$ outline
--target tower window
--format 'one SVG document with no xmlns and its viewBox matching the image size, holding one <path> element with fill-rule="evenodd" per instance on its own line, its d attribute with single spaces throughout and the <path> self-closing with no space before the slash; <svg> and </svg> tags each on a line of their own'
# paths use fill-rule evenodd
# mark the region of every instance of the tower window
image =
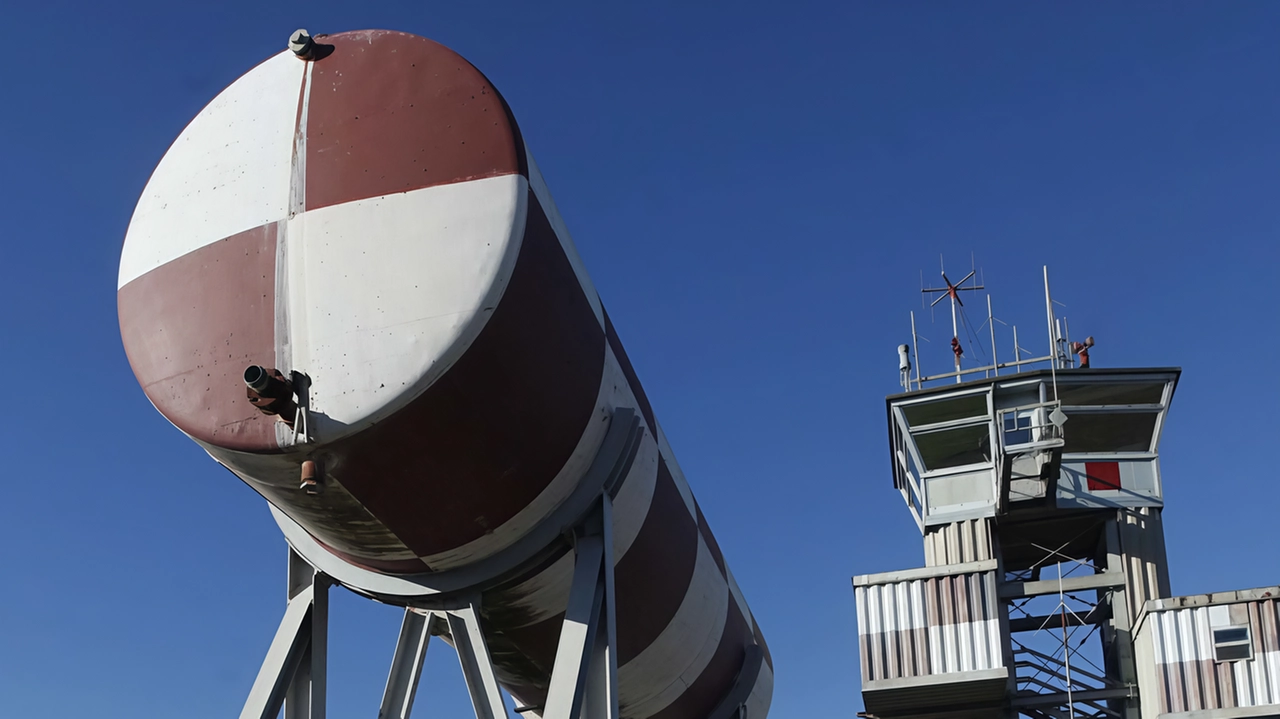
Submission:
<svg viewBox="0 0 1280 719">
<path fill-rule="evenodd" d="M 1213 630 L 1215 661 L 1220 662 L 1247 659 L 1252 658 L 1252 645 L 1249 626 L 1238 626 L 1236 627 L 1227 627 Z"/>
<path fill-rule="evenodd" d="M 1005 433 L 1004 440 L 1005 446 L 1025 444 L 1032 441 L 1032 411 L 1021 411 L 1005 415 L 1003 420 Z"/>
</svg>

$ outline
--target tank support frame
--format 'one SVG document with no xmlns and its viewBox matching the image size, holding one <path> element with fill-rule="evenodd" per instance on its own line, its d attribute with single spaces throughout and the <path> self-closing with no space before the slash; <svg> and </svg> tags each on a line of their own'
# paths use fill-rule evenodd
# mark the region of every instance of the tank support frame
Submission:
<svg viewBox="0 0 1280 719">
<path fill-rule="evenodd" d="M 326 710 L 328 601 L 328 590 L 333 580 L 317 571 L 290 548 L 288 562 L 288 603 L 283 617 L 240 715 L 241 719 L 276 719 L 283 705 L 285 719 L 324 719 Z"/>
<path fill-rule="evenodd" d="M 515 707 L 517 714 L 544 719 L 619 719 L 617 670 L 612 501 L 635 458 L 643 430 L 634 409 L 615 408 L 609 430 L 582 488 L 595 487 L 591 494 L 576 493 L 547 524 L 571 540 L 575 563 L 570 593 L 544 706 Z M 517 545 L 511 549 L 518 557 L 495 556 L 459 585 L 470 584 L 471 589 L 448 591 L 399 600 L 408 602 L 378 716 L 382 719 L 409 719 L 431 636 L 447 636 L 455 647 L 477 719 L 502 719 L 508 716 L 479 619 L 482 613 L 481 592 L 519 575 L 546 555 Z M 313 565 L 292 547 L 296 538 L 285 532 L 290 541 L 288 565 L 288 606 L 241 713 L 241 719 L 276 719 L 283 707 L 285 719 L 324 719 L 327 652 L 328 588 L 344 584 Z M 745 719 L 745 703 L 759 671 L 763 653 L 760 647 L 751 643 L 734 687 L 708 719 Z M 394 604 L 397 599 L 350 587 L 360 593 Z M 545 545 L 555 533 L 537 539 Z"/>
<path fill-rule="evenodd" d="M 545 719 L 618 719 L 615 600 L 613 587 L 612 500 L 603 492 L 595 509 L 573 530 L 574 573 L 545 707 L 517 707 L 517 713 L 531 712 Z M 289 601 L 279 627 L 241 713 L 241 719 L 275 719 L 283 707 L 285 719 L 325 719 L 328 593 L 332 580 L 289 549 Z M 502 719 L 508 716 L 479 620 L 480 596 L 472 595 L 448 609 L 406 609 L 379 713 L 379 719 L 408 719 L 431 635 L 448 635 L 455 647 L 477 719 Z"/>
</svg>

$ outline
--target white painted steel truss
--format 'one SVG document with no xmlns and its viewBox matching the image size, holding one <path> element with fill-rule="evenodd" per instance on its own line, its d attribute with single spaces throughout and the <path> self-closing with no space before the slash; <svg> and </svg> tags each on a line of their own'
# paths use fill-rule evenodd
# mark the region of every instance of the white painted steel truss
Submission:
<svg viewBox="0 0 1280 719">
<path fill-rule="evenodd" d="M 612 500 L 604 493 L 596 508 L 574 531 L 574 574 L 545 706 L 516 708 L 546 719 L 618 719 L 616 632 L 612 545 Z M 285 719 L 325 719 L 328 593 L 332 580 L 312 568 L 291 549 L 289 556 L 289 604 L 242 711 L 240 719 L 275 719 L 283 706 Z M 382 719 L 409 719 L 430 636 L 447 634 L 455 647 L 477 719 L 501 719 L 508 716 L 479 620 L 481 605 L 477 594 L 448 609 L 406 609 L 378 717 Z"/>
</svg>

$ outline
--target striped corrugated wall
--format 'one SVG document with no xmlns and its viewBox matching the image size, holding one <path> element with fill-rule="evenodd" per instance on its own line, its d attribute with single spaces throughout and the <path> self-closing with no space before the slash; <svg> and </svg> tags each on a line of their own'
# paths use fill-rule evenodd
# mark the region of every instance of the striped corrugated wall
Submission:
<svg viewBox="0 0 1280 719">
<path fill-rule="evenodd" d="M 1125 572 L 1127 600 L 1131 615 L 1130 621 L 1136 620 L 1138 613 L 1148 600 L 1171 596 L 1161 512 L 1160 508 L 1119 509 L 1117 520 Z"/>
<path fill-rule="evenodd" d="M 956 564 L 993 559 L 990 518 L 976 518 L 927 527 L 924 537 L 925 565 L 931 567 Z"/>
<path fill-rule="evenodd" d="M 997 599 L 994 572 L 987 571 L 859 586 L 855 588 L 863 684 L 879 680 L 991 669 L 1003 666 L 998 616 L 999 604 Z"/>
<path fill-rule="evenodd" d="M 1273 598 L 1232 605 L 1231 610 L 1246 609 L 1253 643 L 1252 659 L 1223 662 L 1215 662 L 1210 605 L 1154 612 L 1147 617 L 1151 627 L 1161 714 L 1280 704 L 1280 634 L 1277 630 L 1277 611 L 1280 602 Z"/>
</svg>

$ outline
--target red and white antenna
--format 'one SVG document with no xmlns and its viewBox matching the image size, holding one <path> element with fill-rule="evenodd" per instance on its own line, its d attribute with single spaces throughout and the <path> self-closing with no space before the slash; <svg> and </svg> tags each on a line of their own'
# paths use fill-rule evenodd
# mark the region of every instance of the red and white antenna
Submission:
<svg viewBox="0 0 1280 719">
<path fill-rule="evenodd" d="M 955 356 L 956 378 L 957 383 L 962 381 L 959 375 L 961 357 L 964 353 L 958 337 L 957 306 L 963 307 L 963 303 L 959 296 L 960 291 L 973 291 L 985 289 L 983 285 L 977 284 L 964 287 L 964 283 L 975 276 L 977 270 L 973 270 L 958 282 L 952 284 L 945 272 L 945 267 L 943 265 L 941 275 L 947 287 L 943 288 L 925 288 L 921 290 L 923 294 L 940 293 L 933 301 L 929 307 L 933 307 L 945 298 L 950 298 L 953 333 L 951 342 L 952 350 Z"/>
</svg>

